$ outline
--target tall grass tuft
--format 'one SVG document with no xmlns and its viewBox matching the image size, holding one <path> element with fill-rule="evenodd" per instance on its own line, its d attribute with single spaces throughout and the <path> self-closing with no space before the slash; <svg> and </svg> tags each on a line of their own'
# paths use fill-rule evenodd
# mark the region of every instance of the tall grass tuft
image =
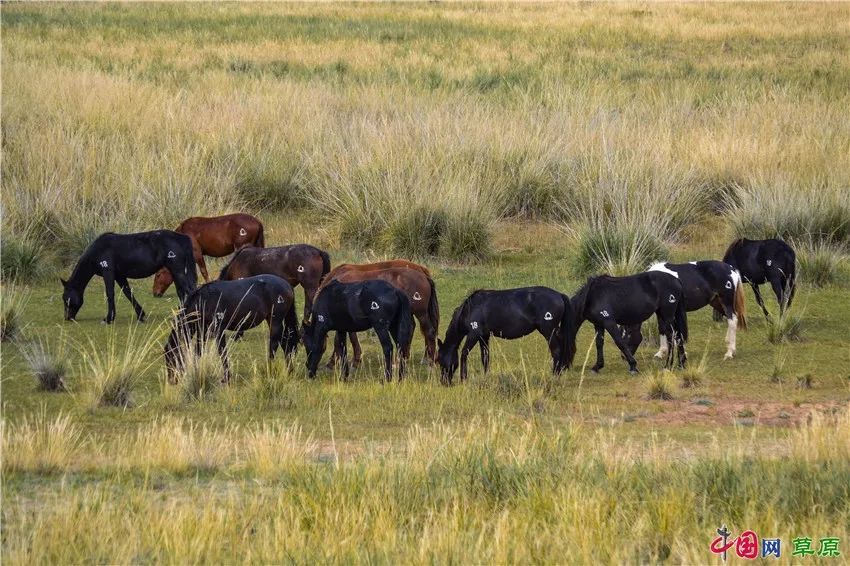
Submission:
<svg viewBox="0 0 850 566">
<path fill-rule="evenodd" d="M 44 339 L 37 339 L 21 347 L 21 353 L 25 360 L 34 379 L 38 390 L 55 392 L 68 390 L 66 380 L 70 372 L 70 366 L 66 356 L 66 339 L 61 335 L 56 342 L 50 342 Z"/>
<path fill-rule="evenodd" d="M 84 361 L 79 373 L 81 384 L 85 392 L 84 397 L 91 408 L 108 407 L 130 408 L 133 404 L 133 395 L 145 373 L 154 362 L 153 352 L 159 351 L 162 332 L 160 328 L 155 332 L 142 332 L 137 324 L 131 324 L 128 329 L 120 328 L 115 325 L 108 330 L 105 343 L 99 343 L 89 337 L 87 342 L 77 344 L 78 354 Z"/>
<path fill-rule="evenodd" d="M 23 311 L 29 299 L 29 294 L 27 290 L 18 286 L 0 281 L 0 341 L 5 342 L 14 340 L 20 336 L 24 326 Z"/>
<path fill-rule="evenodd" d="M 36 282 L 52 271 L 52 262 L 50 256 L 45 249 L 45 245 L 25 229 L 12 233 L 7 227 L 2 236 L 0 246 L 0 271 L 4 280 L 12 280 L 26 282 Z"/>
<path fill-rule="evenodd" d="M 40 473 L 63 471 L 73 464 L 79 458 L 83 443 L 83 433 L 68 414 L 61 413 L 54 415 L 48 415 L 47 409 L 43 407 L 31 416 L 27 416 L 13 425 L 3 425 L 3 471 L 28 471 Z"/>
<path fill-rule="evenodd" d="M 207 340 L 201 346 L 200 355 L 196 355 L 193 342 L 183 350 L 181 368 L 178 379 L 180 384 L 181 400 L 186 403 L 208 400 L 215 395 L 225 377 L 223 364 L 218 352 L 217 345 L 214 340 Z"/>
<path fill-rule="evenodd" d="M 779 344 L 794 341 L 802 341 L 804 338 L 804 319 L 802 315 L 792 311 L 792 309 L 785 309 L 778 317 L 768 317 L 766 321 L 765 331 L 768 342 L 775 344 Z"/>
<path fill-rule="evenodd" d="M 674 399 L 673 391 L 674 387 L 674 373 L 665 369 L 664 370 L 656 371 L 650 374 L 646 379 L 645 385 L 646 393 L 646 397 L 651 400 L 670 400 Z"/>
<path fill-rule="evenodd" d="M 832 244 L 821 242 L 809 242 L 802 245 L 795 245 L 799 270 L 799 277 L 801 281 L 815 287 L 823 287 L 838 282 L 842 268 L 847 262 L 847 257 L 843 251 Z"/>
<path fill-rule="evenodd" d="M 291 409 L 296 401 L 295 397 L 297 389 L 294 382 L 293 368 L 284 361 L 278 359 L 254 364 L 249 382 L 250 397 L 257 406 L 280 409 Z"/>
</svg>

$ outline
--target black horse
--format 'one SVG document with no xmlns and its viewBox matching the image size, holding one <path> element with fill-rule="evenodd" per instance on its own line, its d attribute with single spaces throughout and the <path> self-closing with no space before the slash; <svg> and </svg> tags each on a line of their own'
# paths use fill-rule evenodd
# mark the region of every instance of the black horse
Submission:
<svg viewBox="0 0 850 566">
<path fill-rule="evenodd" d="M 742 279 L 738 271 L 728 264 L 714 260 L 707 260 L 680 264 L 666 263 L 658 263 L 651 266 L 648 271 L 655 271 L 669 274 L 679 279 L 683 289 L 685 309 L 689 312 L 696 311 L 710 304 L 719 319 L 725 317 L 727 321 L 726 345 L 727 349 L 724 359 L 731 359 L 736 351 L 736 329 L 746 329 L 745 302 Z M 628 336 L 629 345 L 634 354 L 642 339 L 639 324 L 624 329 Z M 664 359 L 668 356 L 669 346 L 666 338 L 659 330 L 660 348 L 654 357 Z"/>
<path fill-rule="evenodd" d="M 189 342 L 192 337 L 196 337 L 196 353 L 200 354 L 201 345 L 208 339 L 216 339 L 224 370 L 224 380 L 229 381 L 230 372 L 227 358 L 225 331 L 242 331 L 253 328 L 265 321 L 269 324 L 269 359 L 273 359 L 277 348 L 281 347 L 289 360 L 294 355 L 298 344 L 298 330 L 293 288 L 287 281 L 272 275 L 262 275 L 233 281 L 215 281 L 201 287 L 189 295 L 183 307 L 174 319 L 172 331 L 165 346 L 165 357 L 169 381 L 175 382 L 175 372 L 181 364 L 181 345 Z"/>
<path fill-rule="evenodd" d="M 670 344 L 678 344 L 679 366 L 683 368 L 686 362 L 685 343 L 688 337 L 687 317 L 684 302 L 682 285 L 677 278 L 667 274 L 654 271 L 624 277 L 598 276 L 589 278 L 586 284 L 576 292 L 572 300 L 577 332 L 585 320 L 594 324 L 596 335 L 597 360 L 591 371 L 597 372 L 604 367 L 603 348 L 605 330 L 611 335 L 628 363 L 630 373 L 637 373 L 637 365 L 625 333 L 617 326 L 636 327 L 639 334 L 640 324 L 656 313 L 660 331 Z M 671 350 L 666 361 L 666 367 L 673 367 L 673 354 Z"/>
<path fill-rule="evenodd" d="M 191 240 L 188 236 L 167 229 L 148 232 L 129 234 L 103 233 L 86 250 L 77 263 L 69 280 L 60 280 L 64 288 L 63 299 L 66 320 L 74 320 L 83 303 L 84 290 L 94 275 L 103 277 L 109 309 L 104 322 L 110 325 L 115 319 L 114 285 L 116 281 L 132 305 L 139 321 L 143 321 L 145 317 L 144 310 L 136 300 L 127 280 L 149 277 L 164 267 L 170 272 L 175 282 L 179 299 L 183 302 L 187 294 L 196 288 L 197 278 Z"/>
<path fill-rule="evenodd" d="M 777 239 L 757 240 L 739 239 L 731 244 L 724 255 L 723 261 L 738 270 L 745 281 L 751 284 L 757 302 L 761 307 L 766 317 L 770 316 L 760 293 L 759 285 L 768 282 L 772 287 L 777 299 L 781 313 L 791 305 L 795 293 L 796 277 L 796 256 L 794 250 L 784 241 Z"/>
<path fill-rule="evenodd" d="M 460 357 L 460 379 L 465 382 L 467 375 L 467 355 L 475 345 L 479 345 L 484 372 L 489 370 L 489 342 L 491 335 L 501 338 L 516 339 L 537 331 L 546 338 L 553 361 L 553 373 L 558 374 L 571 365 L 575 352 L 575 333 L 572 308 L 569 297 L 549 288 L 540 286 L 503 290 L 475 290 L 454 312 L 446 333 L 445 342 L 438 340 L 438 356 L 443 384 L 450 385 L 458 364 L 458 350 L 461 341 L 465 338 Z"/>
<path fill-rule="evenodd" d="M 307 366 L 309 378 L 315 377 L 318 366 L 325 349 L 327 333 L 338 330 L 334 348 L 340 353 L 345 379 L 350 374 L 346 348 L 347 333 L 365 331 L 373 327 L 381 343 L 385 361 L 384 379 L 391 382 L 392 374 L 393 340 L 399 355 L 399 381 L 403 377 L 414 329 L 414 324 L 409 300 L 404 293 L 383 280 L 371 280 L 345 284 L 333 280 L 318 293 L 309 316 L 304 322 L 302 328 L 302 338 L 308 355 Z"/>
</svg>

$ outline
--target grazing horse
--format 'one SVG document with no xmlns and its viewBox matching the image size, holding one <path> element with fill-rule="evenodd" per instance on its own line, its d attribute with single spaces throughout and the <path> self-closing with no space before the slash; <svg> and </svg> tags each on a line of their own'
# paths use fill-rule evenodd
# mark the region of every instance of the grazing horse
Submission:
<svg viewBox="0 0 850 566">
<path fill-rule="evenodd" d="M 586 319 L 594 325 L 596 333 L 597 360 L 591 371 L 597 372 L 604 367 L 603 347 L 605 330 L 609 332 L 628 363 L 630 373 L 637 374 L 637 364 L 624 332 L 617 326 L 638 327 L 653 314 L 657 315 L 660 333 L 666 337 L 668 344 L 678 344 L 679 366 L 684 367 L 686 360 L 685 346 L 688 336 L 687 318 L 682 285 L 678 278 L 665 273 L 652 271 L 624 277 L 598 276 L 589 278 L 586 284 L 573 295 L 572 304 L 576 322 L 576 333 Z M 671 348 L 666 363 L 667 368 L 673 366 L 673 353 Z"/>
<path fill-rule="evenodd" d="M 710 304 L 714 309 L 715 314 L 728 320 L 726 338 L 727 349 L 724 359 L 732 359 L 736 351 L 736 329 L 746 329 L 745 301 L 742 277 L 731 265 L 715 260 L 707 260 L 680 264 L 666 263 L 658 263 L 651 266 L 648 270 L 666 273 L 675 277 L 681 282 L 684 294 L 684 302 L 686 311 L 690 312 L 698 310 Z M 639 324 L 625 329 L 632 352 L 635 352 L 642 338 Z M 662 359 L 667 357 L 669 347 L 665 336 L 659 332 L 661 345 L 654 357 Z"/>
<path fill-rule="evenodd" d="M 214 257 L 222 257 L 246 246 L 265 247 L 263 224 L 256 218 L 248 214 L 238 213 L 209 218 L 203 217 L 193 217 L 183 221 L 175 231 L 189 236 L 192 240 L 194 258 L 206 282 L 210 281 L 203 255 Z M 162 296 L 174 280 L 169 271 L 162 268 L 154 277 L 152 293 L 156 298 Z"/>
<path fill-rule="evenodd" d="M 458 366 L 458 350 L 461 340 L 465 339 L 460 358 L 460 379 L 465 382 L 467 375 L 467 357 L 473 346 L 479 344 L 484 372 L 489 370 L 489 342 L 491 335 L 507 339 L 517 339 L 536 331 L 540 332 L 547 341 L 553 362 L 553 373 L 558 374 L 571 365 L 575 352 L 574 316 L 569 297 L 549 288 L 540 286 L 505 290 L 478 290 L 469 295 L 455 311 L 446 332 L 445 342 L 438 341 L 442 384 L 449 385 Z"/>
<path fill-rule="evenodd" d="M 404 292 L 409 299 L 414 317 L 419 321 L 420 329 L 426 344 L 425 359 L 436 362 L 436 341 L 439 324 L 439 308 L 435 284 L 428 271 L 423 267 L 404 260 L 398 260 L 394 262 L 384 262 L 363 265 L 343 264 L 333 269 L 323 280 L 318 292 L 320 294 L 323 288 L 332 281 L 339 281 L 345 283 L 378 279 L 386 281 Z M 362 352 L 356 333 L 349 335 L 354 353 L 352 363 L 356 366 L 360 363 Z M 339 353 L 336 348 L 328 366 L 333 367 L 333 362 Z M 397 262 L 398 266 L 389 266 Z M 374 266 L 380 267 L 368 269 Z"/>
<path fill-rule="evenodd" d="M 222 361 L 225 382 L 229 381 L 230 371 L 227 356 L 225 331 L 241 332 L 253 328 L 265 321 L 269 324 L 269 359 L 273 359 L 277 348 L 281 347 L 289 360 L 294 355 L 298 344 L 297 316 L 295 310 L 293 288 L 287 281 L 272 275 L 262 275 L 234 281 L 216 281 L 200 287 L 189 296 L 184 305 L 173 321 L 173 328 L 165 347 L 165 358 L 169 381 L 174 384 L 178 367 L 182 365 L 181 344 L 188 344 L 192 337 L 196 337 L 196 354 L 200 355 L 201 344 L 207 340 L 215 338 Z"/>
<path fill-rule="evenodd" d="M 149 277 L 162 267 L 168 270 L 176 283 L 178 295 L 182 303 L 188 293 L 195 289 L 197 283 L 196 266 L 193 258 L 191 241 L 188 236 L 167 230 L 157 231 L 129 234 L 104 233 L 92 242 L 78 261 L 68 281 L 60 279 L 64 288 L 63 299 L 66 320 L 74 320 L 83 303 L 84 290 L 94 275 L 102 276 L 105 285 L 108 307 L 105 323 L 110 324 L 115 320 L 114 285 L 116 281 L 132 305 L 139 322 L 145 319 L 144 310 L 136 300 L 127 280 Z"/>
<path fill-rule="evenodd" d="M 297 244 L 280 247 L 266 248 L 247 247 L 236 252 L 220 273 L 219 280 L 233 280 L 261 274 L 271 274 L 285 279 L 294 287 L 300 284 L 303 288 L 305 297 L 304 316 L 308 317 L 316 293 L 323 278 L 330 270 L 330 258 L 326 252 L 308 244 Z"/>
<path fill-rule="evenodd" d="M 781 313 L 790 306 L 794 296 L 796 281 L 796 258 L 794 250 L 784 241 L 777 239 L 757 240 L 739 239 L 731 244 L 724 255 L 723 261 L 738 270 L 744 281 L 751 283 L 757 303 L 762 309 L 766 317 L 770 316 L 759 290 L 759 285 L 766 282 L 770 283 L 776 296 Z"/>
<path fill-rule="evenodd" d="M 340 350 L 344 377 L 349 376 L 349 365 L 346 352 L 346 333 L 359 332 L 373 328 L 381 342 L 385 363 L 384 380 L 392 381 L 393 340 L 399 355 L 399 380 L 403 379 L 406 363 L 406 353 L 409 349 L 413 334 L 413 321 L 410 303 L 404 292 L 383 280 L 371 280 L 345 284 L 335 280 L 324 287 L 318 295 L 308 318 L 303 322 L 302 337 L 308 356 L 307 363 L 308 377 L 314 378 L 325 347 L 327 333 L 337 330 L 336 347 Z"/>
</svg>

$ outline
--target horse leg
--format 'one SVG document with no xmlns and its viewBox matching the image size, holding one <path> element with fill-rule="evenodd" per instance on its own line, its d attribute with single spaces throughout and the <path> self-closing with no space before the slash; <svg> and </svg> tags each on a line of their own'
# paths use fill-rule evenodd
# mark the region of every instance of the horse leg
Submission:
<svg viewBox="0 0 850 566">
<path fill-rule="evenodd" d="M 554 375 L 560 375 L 564 368 L 562 364 L 562 351 L 560 343 L 560 330 L 556 328 L 550 335 L 547 340 L 547 342 L 553 362 L 552 371 Z M 541 333 L 545 338 L 546 336 L 541 330 Z"/>
<path fill-rule="evenodd" d="M 637 366 L 636 361 L 627 343 L 615 322 L 609 320 L 604 327 L 608 332 L 622 353 L 629 365 L 629 371 L 632 375 L 637 373 Z"/>
<path fill-rule="evenodd" d="M 341 363 L 343 379 L 347 381 L 350 373 L 350 366 L 347 354 L 347 342 L 346 344 L 347 337 L 345 332 L 337 332 L 335 336 L 334 349 L 334 355 L 337 355 Z"/>
<path fill-rule="evenodd" d="M 591 369 L 594 373 L 598 373 L 604 366 L 603 346 L 604 346 L 604 326 L 595 325 L 595 329 L 596 333 L 595 338 L 595 342 L 597 353 L 597 361 Z"/>
<path fill-rule="evenodd" d="M 722 301 L 718 299 L 719 307 L 713 303 L 712 304 L 715 308 L 715 312 L 720 312 L 721 316 L 725 316 L 727 321 L 727 330 L 725 340 L 727 346 L 727 350 L 723 359 L 732 359 L 736 351 L 736 338 L 738 317 L 734 309 L 734 295 Z"/>
<path fill-rule="evenodd" d="M 144 322 L 146 316 L 142 306 L 137 302 L 126 277 L 116 277 L 116 280 L 126 298 L 131 302 L 139 322 Z"/>
<path fill-rule="evenodd" d="M 196 263 L 199 268 L 204 279 L 208 283 L 210 279 L 206 266 L 203 253 L 199 243 L 196 238 L 192 237 L 193 255 Z"/>
<path fill-rule="evenodd" d="M 787 303 L 787 296 L 784 283 L 784 277 L 779 273 L 773 272 L 768 278 L 778 302 L 780 311 L 780 316 L 784 313 Z"/>
<path fill-rule="evenodd" d="M 466 381 L 468 373 L 468 354 L 478 341 L 479 337 L 468 334 L 461 351 L 460 362 L 460 376 L 461 382 Z"/>
<path fill-rule="evenodd" d="M 437 347 L 436 343 L 437 335 L 437 329 L 428 316 L 423 316 L 420 322 L 420 329 L 425 341 L 426 346 L 425 355 L 425 359 L 430 366 L 437 362 Z"/>
<path fill-rule="evenodd" d="M 770 318 L 770 314 L 766 308 L 764 301 L 759 290 L 759 286 L 754 283 L 751 283 L 757 303 L 762 309 L 766 318 Z"/>
<path fill-rule="evenodd" d="M 106 318 L 102 321 L 106 324 L 111 324 L 114 320 L 116 316 L 116 312 L 114 291 L 115 277 L 112 270 L 105 270 L 102 275 L 104 282 L 108 309 Z"/>
<path fill-rule="evenodd" d="M 392 380 L 393 343 L 389 331 L 387 327 L 375 327 L 375 331 L 380 341 L 383 350 L 385 363 L 384 378 L 384 382 L 391 382 Z"/>
<path fill-rule="evenodd" d="M 354 368 L 358 368 L 360 366 L 362 358 L 362 349 L 360 345 L 359 339 L 356 332 L 352 332 L 348 335 L 351 342 L 353 350 L 353 359 L 352 364 Z"/>
<path fill-rule="evenodd" d="M 488 373 L 489 369 L 490 358 L 489 353 L 489 344 L 490 334 L 485 334 L 481 336 L 478 342 L 484 374 L 486 375 Z"/>
<path fill-rule="evenodd" d="M 392 325 L 389 330 L 392 338 L 396 345 L 396 349 L 399 357 L 399 381 L 402 380 L 406 372 L 407 362 L 409 358 L 410 351 L 409 344 L 407 348 L 399 348 L 399 344 L 398 325 Z"/>
<path fill-rule="evenodd" d="M 268 321 L 270 329 L 269 342 L 269 351 L 268 356 L 269 360 L 275 359 L 274 358 L 277 348 L 282 346 L 284 332 L 283 321 L 272 313 Z"/>
<path fill-rule="evenodd" d="M 654 358 L 659 359 L 664 359 L 667 357 L 670 350 L 670 344 L 667 336 L 662 328 L 662 324 L 660 318 L 658 318 L 657 321 L 659 340 L 659 350 L 654 354 Z"/>
<path fill-rule="evenodd" d="M 230 381 L 230 372 L 227 349 L 226 338 L 224 332 L 221 332 L 218 337 L 217 342 L 218 351 L 222 362 L 223 370 L 223 383 L 228 384 Z"/>
</svg>

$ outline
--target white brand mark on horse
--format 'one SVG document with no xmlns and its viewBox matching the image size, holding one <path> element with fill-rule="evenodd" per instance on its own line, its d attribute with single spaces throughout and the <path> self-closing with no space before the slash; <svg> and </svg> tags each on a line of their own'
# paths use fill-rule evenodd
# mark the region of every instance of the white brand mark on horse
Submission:
<svg viewBox="0 0 850 566">
<path fill-rule="evenodd" d="M 767 266 L 771 266 L 772 264 L 772 260 L 767 260 L 766 262 Z"/>
<path fill-rule="evenodd" d="M 413 294 L 413 299 L 417 301 L 421 300 L 422 298 L 419 292 L 418 291 Z"/>
<path fill-rule="evenodd" d="M 169 251 L 167 255 L 168 258 L 175 258 L 176 256 L 176 255 L 173 251 Z"/>
<path fill-rule="evenodd" d="M 224 317 L 225 313 L 223 312 L 217 312 L 216 314 L 216 318 L 220 320 L 222 320 Z"/>
<path fill-rule="evenodd" d="M 674 303 L 676 302 L 676 298 L 672 293 L 669 297 L 669 301 L 670 303 Z"/>
<path fill-rule="evenodd" d="M 607 317 L 606 318 L 610 316 L 607 310 L 603 310 L 599 312 L 603 317 Z"/>
<path fill-rule="evenodd" d="M 318 317 L 317 317 L 319 322 L 324 322 L 324 318 L 323 315 L 318 315 Z"/>
<path fill-rule="evenodd" d="M 470 324 L 470 325 L 472 329 L 476 329 L 478 328 L 478 324 L 476 321 L 472 321 Z"/>
<path fill-rule="evenodd" d="M 731 280 L 729 281 L 727 281 L 725 287 L 728 289 L 732 289 L 733 285 Z"/>
<path fill-rule="evenodd" d="M 377 302 L 373 301 L 371 304 L 371 310 L 377 310 L 380 308 Z"/>
<path fill-rule="evenodd" d="M 244 228 L 240 228 L 239 234 L 242 236 L 248 235 L 245 229 Z"/>
<path fill-rule="evenodd" d="M 547 311 L 544 316 L 544 320 L 546 320 L 548 321 L 553 319 L 553 317 L 552 313 Z"/>
<path fill-rule="evenodd" d="M 108 262 L 105 260 L 99 262 L 99 265 L 104 268 L 108 268 Z"/>
<path fill-rule="evenodd" d="M 300 273 L 303 273 L 305 270 L 302 264 L 297 267 L 297 271 Z"/>
<path fill-rule="evenodd" d="M 280 304 L 284 303 L 285 302 L 283 297 L 279 295 L 277 299 L 277 303 Z"/>
</svg>

